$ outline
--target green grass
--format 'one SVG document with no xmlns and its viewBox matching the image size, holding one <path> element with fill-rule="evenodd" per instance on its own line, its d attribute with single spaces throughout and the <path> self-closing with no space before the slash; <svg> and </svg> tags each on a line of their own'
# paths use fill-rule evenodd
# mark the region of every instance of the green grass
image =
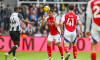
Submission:
<svg viewBox="0 0 100 60">
<path fill-rule="evenodd" d="M 48 57 L 47 52 L 17 52 L 16 55 L 17 59 L 20 60 L 44 60 Z M 90 55 L 92 53 L 88 52 L 78 52 L 77 55 L 77 60 L 91 60 Z M 52 57 L 53 59 L 51 60 L 61 60 L 60 53 L 58 52 L 52 52 Z M 0 60 L 5 60 L 4 53 L 7 53 L 4 51 L 0 51 Z M 97 54 L 97 60 L 100 60 L 100 52 L 98 53 Z M 72 52 L 69 60 L 73 60 L 73 54 Z M 12 53 L 8 58 L 8 60 L 12 60 Z M 66 56 L 66 53 L 64 51 L 64 56 Z"/>
</svg>

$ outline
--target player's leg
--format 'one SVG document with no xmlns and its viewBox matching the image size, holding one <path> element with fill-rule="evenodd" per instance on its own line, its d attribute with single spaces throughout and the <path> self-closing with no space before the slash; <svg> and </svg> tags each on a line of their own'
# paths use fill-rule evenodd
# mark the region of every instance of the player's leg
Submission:
<svg viewBox="0 0 100 60">
<path fill-rule="evenodd" d="M 51 60 L 52 59 L 51 50 L 51 44 L 53 40 L 53 37 L 50 33 L 47 40 L 47 47 L 48 59 L 45 60 Z"/>
<path fill-rule="evenodd" d="M 97 43 L 91 43 L 91 49 L 92 51 L 91 56 L 91 60 L 96 60 L 96 55 Z"/>
<path fill-rule="evenodd" d="M 64 59 L 67 60 L 68 60 L 70 56 L 69 48 L 69 44 L 71 39 L 70 36 L 65 36 L 64 39 L 64 49 L 67 54 L 66 58 Z"/>
<path fill-rule="evenodd" d="M 7 53 L 5 53 L 5 59 L 7 60 L 8 56 L 13 52 L 13 60 L 16 60 L 15 56 L 15 52 L 16 50 L 19 46 L 18 45 L 14 45 L 12 49 Z M 17 44 L 19 44 L 18 41 Z"/>
<path fill-rule="evenodd" d="M 76 60 L 77 55 L 77 51 L 76 42 L 76 32 L 73 32 L 71 39 L 72 41 L 73 48 L 73 52 L 74 60 Z"/>
<path fill-rule="evenodd" d="M 69 49 L 69 42 L 64 41 L 64 49 L 67 54 L 70 54 Z M 64 40 L 65 40 L 65 39 L 64 38 Z"/>
<path fill-rule="evenodd" d="M 76 60 L 77 55 L 77 51 L 76 42 L 71 44 L 73 45 L 73 52 L 74 60 Z"/>
<path fill-rule="evenodd" d="M 5 59 L 7 60 L 7 58 L 13 51 L 15 55 L 15 52 L 14 51 L 19 47 L 20 43 L 20 33 L 18 32 L 13 31 L 11 32 L 10 33 L 11 39 L 13 40 L 14 44 L 13 48 L 7 53 L 5 53 Z"/>
<path fill-rule="evenodd" d="M 55 41 L 56 39 L 57 45 L 58 46 L 61 56 L 61 60 L 64 60 L 63 49 L 61 45 L 61 36 L 62 35 L 58 34 L 54 36 Z"/>
<path fill-rule="evenodd" d="M 61 55 L 61 59 L 64 60 L 63 49 L 60 42 L 57 42 L 57 45 L 59 49 Z"/>
<path fill-rule="evenodd" d="M 17 44 L 18 48 L 20 45 L 20 41 L 15 41 L 14 44 L 15 47 Z M 16 60 L 15 54 L 17 47 L 13 52 L 13 60 Z"/>
<path fill-rule="evenodd" d="M 47 46 L 48 56 L 51 57 L 52 57 L 51 54 L 51 44 L 52 42 L 48 40 L 47 42 Z"/>
<path fill-rule="evenodd" d="M 92 29 L 91 32 L 91 37 L 92 35 L 91 42 L 91 51 L 92 49 L 91 56 L 91 60 L 96 60 L 96 55 L 97 43 L 99 40 L 99 32 L 96 31 Z"/>
</svg>

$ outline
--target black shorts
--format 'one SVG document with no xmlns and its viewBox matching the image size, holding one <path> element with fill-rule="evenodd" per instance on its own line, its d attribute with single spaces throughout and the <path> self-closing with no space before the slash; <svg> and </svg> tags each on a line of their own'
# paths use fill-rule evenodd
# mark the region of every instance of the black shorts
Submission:
<svg viewBox="0 0 100 60">
<path fill-rule="evenodd" d="M 10 36 L 13 41 L 20 41 L 20 32 L 18 31 L 10 31 Z"/>
</svg>

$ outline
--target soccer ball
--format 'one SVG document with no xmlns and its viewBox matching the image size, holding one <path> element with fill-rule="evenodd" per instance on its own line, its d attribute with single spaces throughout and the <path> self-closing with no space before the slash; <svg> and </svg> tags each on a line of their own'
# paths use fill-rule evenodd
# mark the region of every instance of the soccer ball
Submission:
<svg viewBox="0 0 100 60">
<path fill-rule="evenodd" d="M 50 11 L 50 7 L 49 6 L 45 6 L 44 9 L 45 13 L 46 12 Z"/>
</svg>

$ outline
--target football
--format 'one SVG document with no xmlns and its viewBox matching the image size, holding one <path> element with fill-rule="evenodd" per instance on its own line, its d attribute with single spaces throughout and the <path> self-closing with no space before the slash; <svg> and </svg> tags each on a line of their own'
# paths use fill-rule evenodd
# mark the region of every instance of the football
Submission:
<svg viewBox="0 0 100 60">
<path fill-rule="evenodd" d="M 50 11 L 50 7 L 49 6 L 45 6 L 44 9 L 45 13 L 46 12 Z"/>
</svg>

